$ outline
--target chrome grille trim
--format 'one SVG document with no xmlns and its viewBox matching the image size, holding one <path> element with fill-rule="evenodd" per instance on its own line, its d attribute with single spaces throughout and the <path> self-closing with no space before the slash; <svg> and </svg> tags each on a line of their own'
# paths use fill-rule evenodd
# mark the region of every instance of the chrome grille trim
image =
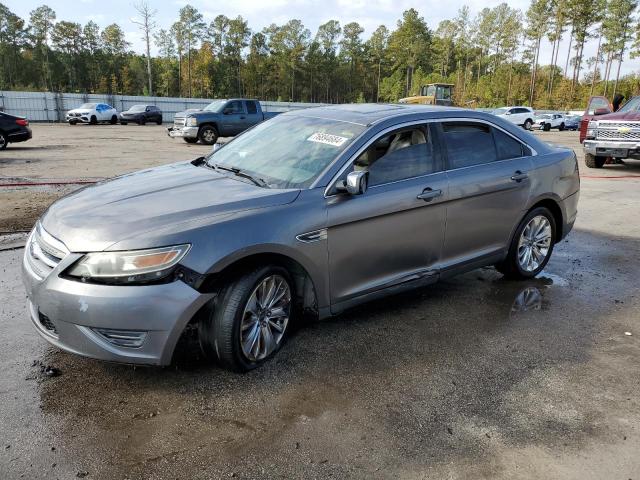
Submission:
<svg viewBox="0 0 640 480">
<path fill-rule="evenodd" d="M 68 250 L 64 244 L 46 232 L 38 222 L 30 237 L 26 247 L 25 256 L 29 267 L 34 276 L 41 280 L 47 277 L 70 252 Z"/>
<path fill-rule="evenodd" d="M 597 130 L 596 139 L 601 140 L 617 140 L 640 141 L 640 122 L 626 122 L 601 120 L 597 124 Z"/>
<path fill-rule="evenodd" d="M 174 120 L 174 126 L 178 127 L 182 127 L 185 126 L 186 122 L 186 118 L 184 117 L 175 117 Z"/>
</svg>

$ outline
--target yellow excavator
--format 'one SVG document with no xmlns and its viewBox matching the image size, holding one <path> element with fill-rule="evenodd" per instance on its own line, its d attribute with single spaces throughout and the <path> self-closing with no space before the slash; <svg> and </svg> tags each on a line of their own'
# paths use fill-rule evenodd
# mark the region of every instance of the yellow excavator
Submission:
<svg viewBox="0 0 640 480">
<path fill-rule="evenodd" d="M 453 96 L 454 84 L 437 83 L 421 86 L 420 91 L 420 95 L 399 99 L 399 103 L 410 104 L 438 105 L 447 106 L 453 106 Z"/>
</svg>

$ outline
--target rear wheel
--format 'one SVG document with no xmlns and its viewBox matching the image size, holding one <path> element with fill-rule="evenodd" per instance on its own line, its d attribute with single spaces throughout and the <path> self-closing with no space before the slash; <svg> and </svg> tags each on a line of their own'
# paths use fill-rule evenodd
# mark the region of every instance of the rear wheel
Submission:
<svg viewBox="0 0 640 480">
<path fill-rule="evenodd" d="M 116 115 L 113 115 L 110 120 L 110 124 L 113 125 L 117 124 L 117 122 L 118 120 Z"/>
<path fill-rule="evenodd" d="M 597 156 L 590 154 L 586 153 L 588 154 L 585 154 L 585 163 L 587 167 L 592 168 L 602 168 L 604 165 L 606 161 L 606 157 L 602 156 Z"/>
<path fill-rule="evenodd" d="M 206 145 L 211 145 L 215 144 L 218 138 L 218 132 L 214 127 L 209 125 L 204 125 L 206 126 L 201 127 L 198 134 L 198 137 L 201 142 Z"/>
<path fill-rule="evenodd" d="M 162 125 L 162 120 L 161 118 L 156 121 L 157 125 Z"/>
<path fill-rule="evenodd" d="M 225 367 L 237 371 L 243 372 L 256 368 L 273 356 L 280 348 L 284 342 L 293 308 L 293 284 L 288 272 L 283 268 L 272 264 L 241 275 L 229 283 L 207 307 L 199 320 L 199 338 L 202 349 L 206 354 L 215 358 Z"/>
<path fill-rule="evenodd" d="M 554 217 L 546 207 L 538 207 L 529 212 L 520 223 L 513 238 L 506 258 L 495 268 L 509 278 L 518 279 L 526 279 L 534 277 L 544 269 L 552 253 L 556 236 L 556 226 Z"/>
<path fill-rule="evenodd" d="M 183 139 L 186 143 L 193 144 L 197 143 L 199 139 L 195 138 L 183 137 Z"/>
<path fill-rule="evenodd" d="M 122 125 L 126 125 L 129 123 L 125 121 L 121 121 L 120 124 Z"/>
<path fill-rule="evenodd" d="M 524 123 L 523 127 L 524 127 L 525 130 L 531 130 L 533 123 L 534 122 L 530 119 L 527 119 Z"/>
<path fill-rule="evenodd" d="M 0 150 L 3 150 L 7 148 L 8 143 L 8 139 L 6 135 L 4 133 L 0 132 Z"/>
</svg>

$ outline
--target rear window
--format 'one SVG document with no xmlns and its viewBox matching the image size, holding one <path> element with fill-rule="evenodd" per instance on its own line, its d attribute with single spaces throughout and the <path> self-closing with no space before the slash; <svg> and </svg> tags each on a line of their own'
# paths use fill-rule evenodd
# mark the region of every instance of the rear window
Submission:
<svg viewBox="0 0 640 480">
<path fill-rule="evenodd" d="M 246 102 L 247 110 L 248 114 L 255 114 L 257 113 L 257 109 L 256 102 L 251 101 L 247 101 L 249 102 Z"/>
<path fill-rule="evenodd" d="M 528 149 L 520 142 L 504 132 L 498 129 L 494 129 L 493 128 L 498 159 L 502 160 L 522 157 L 527 155 Z"/>
<path fill-rule="evenodd" d="M 479 123 L 467 122 L 443 122 L 444 139 L 446 147 L 449 165 L 449 169 L 454 169 L 489 163 L 498 159 L 491 129 L 488 125 Z"/>
</svg>

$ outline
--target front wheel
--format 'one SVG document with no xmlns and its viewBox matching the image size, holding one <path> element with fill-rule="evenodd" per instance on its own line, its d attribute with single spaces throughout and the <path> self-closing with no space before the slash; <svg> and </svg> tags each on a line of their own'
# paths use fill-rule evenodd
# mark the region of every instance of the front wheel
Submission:
<svg viewBox="0 0 640 480">
<path fill-rule="evenodd" d="M 543 130 L 548 132 L 549 131 L 551 130 L 551 125 L 549 123 L 545 123 L 543 129 Z"/>
<path fill-rule="evenodd" d="M 209 125 L 204 125 L 206 126 L 201 127 L 198 134 L 198 137 L 203 144 L 207 145 L 211 145 L 215 144 L 218 138 L 218 133 L 214 127 Z"/>
<path fill-rule="evenodd" d="M 533 125 L 533 121 L 531 119 L 527 119 L 524 124 L 523 126 L 525 130 L 531 130 Z"/>
<path fill-rule="evenodd" d="M 183 137 L 183 139 L 186 143 L 193 144 L 197 143 L 198 139 L 196 138 Z"/>
<path fill-rule="evenodd" d="M 79 122 L 76 120 L 69 120 L 69 125 L 74 126 Z"/>
<path fill-rule="evenodd" d="M 564 131 L 565 129 L 565 124 L 563 123 L 561 123 L 559 127 L 559 131 Z"/>
<path fill-rule="evenodd" d="M 585 154 L 585 163 L 588 168 L 602 168 L 604 165 L 606 161 L 606 157 L 602 156 L 597 156 L 590 154 L 586 153 L 588 154 Z"/>
<path fill-rule="evenodd" d="M 88 122 L 92 125 L 96 125 L 98 123 L 97 121 L 97 117 L 94 115 L 93 114 L 90 118 L 90 122 Z"/>
<path fill-rule="evenodd" d="M 546 207 L 538 207 L 529 212 L 520 223 L 512 240 L 507 256 L 496 268 L 508 278 L 517 279 L 526 279 L 535 277 L 543 270 L 550 258 L 554 247 L 554 240 L 556 236 L 556 226 L 554 217 Z"/>
<path fill-rule="evenodd" d="M 235 371 L 246 372 L 259 366 L 273 356 L 280 348 L 284 342 L 293 309 L 293 284 L 290 276 L 286 269 L 272 264 L 249 272 L 230 282 L 205 309 L 199 322 L 199 339 L 202 349 L 208 356 L 216 358 L 225 367 Z"/>
<path fill-rule="evenodd" d="M 125 121 L 121 121 L 120 124 L 122 125 L 126 125 L 129 123 Z"/>
</svg>

